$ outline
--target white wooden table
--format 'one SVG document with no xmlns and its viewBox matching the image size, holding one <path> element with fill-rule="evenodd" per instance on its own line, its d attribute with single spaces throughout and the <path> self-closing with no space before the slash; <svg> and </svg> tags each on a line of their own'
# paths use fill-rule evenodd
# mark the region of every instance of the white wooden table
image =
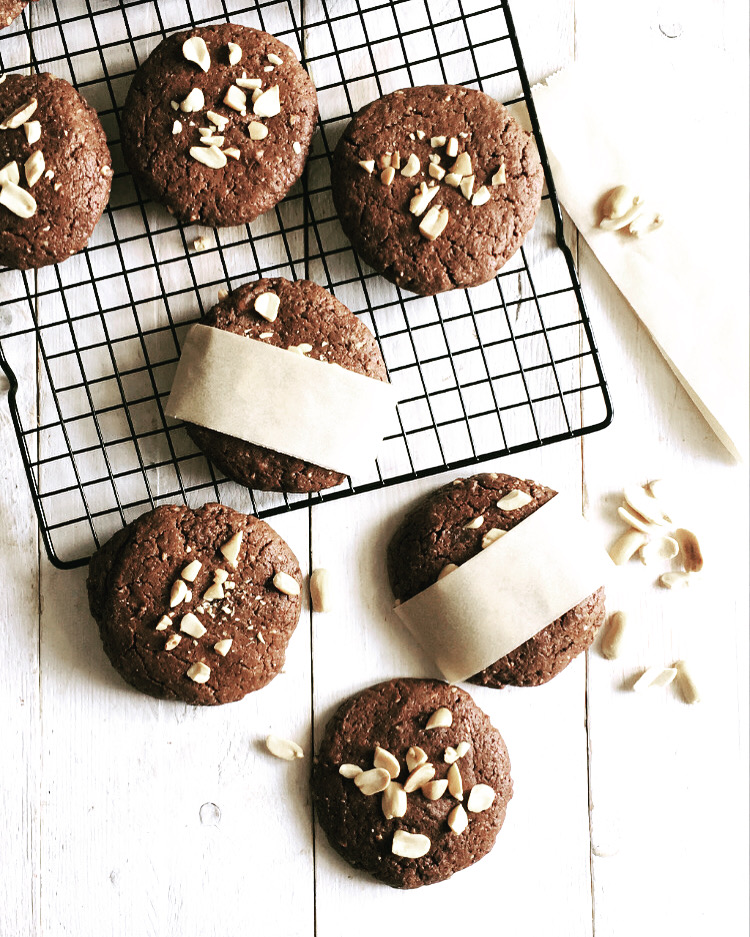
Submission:
<svg viewBox="0 0 750 937">
<path fill-rule="evenodd" d="M 384 546 L 406 508 L 446 478 L 431 479 L 280 517 L 274 523 L 307 568 L 327 566 L 339 579 L 337 612 L 324 616 L 304 611 L 283 673 L 266 689 L 233 706 L 200 710 L 133 694 L 110 668 L 88 613 L 82 572 L 59 572 L 43 554 L 7 408 L 0 399 L 0 449 L 5 455 L 0 493 L 0 869 L 0 935 L 32 935 L 236 935 L 248 933 L 368 937 L 394 930 L 476 930 L 520 937 L 743 934 L 747 932 L 747 472 L 730 461 L 606 275 L 580 242 L 578 265 L 616 410 L 614 425 L 602 433 L 487 465 L 581 493 L 584 510 L 609 543 L 620 530 L 615 511 L 623 484 L 674 477 L 694 493 L 694 524 L 701 532 L 708 563 L 699 583 L 679 594 L 656 589 L 650 572 L 632 564 L 610 590 L 609 607 L 631 613 L 630 643 L 621 659 L 609 663 L 594 649 L 542 689 L 470 690 L 507 740 L 516 790 L 495 849 L 486 859 L 440 886 L 404 893 L 381 887 L 342 863 L 314 825 L 307 785 L 312 751 L 333 708 L 350 692 L 394 675 L 432 675 L 431 664 L 389 617 L 391 599 L 384 572 Z M 636 62 L 641 54 L 702 56 L 710 50 L 745 62 L 748 12 L 732 0 L 613 4 L 584 0 L 517 0 L 512 6 L 532 82 L 592 50 L 611 46 L 613 63 Z M 688 658 L 699 672 L 704 701 L 690 708 L 671 689 L 637 696 L 624 688 L 639 668 Z M 269 731 L 296 739 L 305 747 L 306 759 L 294 766 L 269 758 L 260 742 Z M 720 93 L 736 95 L 738 119 L 746 120 L 745 82 Z"/>
</svg>

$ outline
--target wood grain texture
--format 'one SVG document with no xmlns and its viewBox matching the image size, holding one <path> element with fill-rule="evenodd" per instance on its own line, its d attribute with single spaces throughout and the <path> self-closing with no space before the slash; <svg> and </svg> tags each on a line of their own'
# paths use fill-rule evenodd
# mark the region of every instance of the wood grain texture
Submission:
<svg viewBox="0 0 750 937">
<path fill-rule="evenodd" d="M 583 508 L 608 544 L 622 528 L 615 515 L 621 487 L 659 476 L 676 479 L 686 491 L 684 511 L 703 541 L 708 566 L 689 591 L 671 594 L 652 585 L 657 573 L 636 563 L 618 571 L 608 604 L 630 612 L 628 640 L 621 659 L 606 662 L 596 648 L 543 688 L 470 691 L 508 743 L 516 791 L 496 847 L 484 861 L 437 887 L 401 894 L 374 883 L 342 863 L 313 824 L 307 782 L 315 739 L 342 698 L 378 680 L 400 675 L 435 675 L 431 663 L 391 616 L 384 547 L 406 509 L 448 477 L 423 480 L 273 520 L 304 568 L 330 568 L 335 580 L 335 611 L 313 615 L 305 608 L 282 675 L 241 703 L 208 710 L 161 702 L 135 694 L 110 668 L 87 610 L 83 572 L 60 573 L 39 556 L 36 525 L 6 407 L 0 399 L 0 447 L 8 454 L 0 494 L 0 700 L 2 728 L 0 930 L 3 935 L 238 935 L 257 930 L 299 937 L 380 934 L 385 921 L 404 929 L 426 921 L 454 930 L 465 925 L 522 937 L 740 934 L 747 932 L 747 470 L 731 464 L 629 308 L 590 253 L 568 228 L 615 406 L 615 421 L 608 431 L 475 469 L 500 469 L 581 494 Z M 696 60 L 713 51 L 746 66 L 747 11 L 726 0 L 654 3 L 636 0 L 618 11 L 591 0 L 540 0 L 512 6 L 531 82 L 606 44 L 632 62 L 645 53 Z M 671 688 L 636 696 L 626 686 L 641 669 L 680 658 L 694 662 L 705 700 L 689 708 Z M 306 758 L 291 765 L 271 758 L 261 744 L 269 731 L 294 739 L 305 748 Z M 31 365 L 20 401 L 29 424 L 51 403 L 37 394 Z M 134 8 L 128 14 L 134 33 L 155 29 Z M 737 96 L 738 113 L 747 114 L 745 80 L 726 92 Z M 60 314 L 42 302 L 39 317 Z M 40 2 L 31 15 L 51 15 Z"/>
</svg>

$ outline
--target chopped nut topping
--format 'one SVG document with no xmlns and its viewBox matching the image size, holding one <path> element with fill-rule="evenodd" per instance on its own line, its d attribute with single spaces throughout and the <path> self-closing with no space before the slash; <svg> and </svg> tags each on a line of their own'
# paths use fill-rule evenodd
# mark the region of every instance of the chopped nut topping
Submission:
<svg viewBox="0 0 750 937">
<path fill-rule="evenodd" d="M 375 768 L 382 768 L 388 771 L 391 778 L 393 779 L 397 778 L 400 772 L 400 765 L 397 758 L 389 752 L 378 745 L 375 750 L 375 754 L 373 763 Z"/>
<path fill-rule="evenodd" d="M 431 846 L 430 840 L 426 835 L 410 833 L 404 830 L 398 830 L 394 833 L 391 852 L 395 855 L 406 858 L 420 858 L 428 853 Z"/>
<path fill-rule="evenodd" d="M 434 801 L 442 797 L 446 790 L 448 783 L 447 779 L 429 781 L 421 787 L 421 793 L 429 800 Z"/>
<path fill-rule="evenodd" d="M 447 776 L 448 784 L 448 788 L 451 795 L 460 801 L 463 800 L 463 784 L 460 770 L 456 762 L 449 767 Z"/>
<path fill-rule="evenodd" d="M 300 596 L 300 587 L 298 581 L 284 571 L 277 571 L 273 578 L 273 585 L 278 591 L 289 596 Z"/>
<path fill-rule="evenodd" d="M 506 184 L 506 170 L 505 163 L 504 159 L 503 159 L 499 168 L 495 174 L 491 177 L 491 183 L 493 186 Z"/>
<path fill-rule="evenodd" d="M 228 118 L 213 111 L 207 111 L 206 116 L 211 123 L 213 123 L 221 133 L 229 122 L 229 118 Z"/>
<path fill-rule="evenodd" d="M 450 171 L 452 173 L 464 177 L 471 175 L 473 171 L 471 159 L 467 152 L 462 152 L 456 160 Z"/>
<path fill-rule="evenodd" d="M 182 122 L 178 120 L 174 120 L 172 130 L 172 135 L 176 135 L 182 132 L 183 126 Z"/>
<path fill-rule="evenodd" d="M 231 66 L 237 65 L 241 61 L 243 54 L 243 50 L 237 43 L 229 42 L 228 45 L 228 61 Z"/>
<path fill-rule="evenodd" d="M 353 779 L 363 772 L 363 769 L 358 766 L 353 764 L 346 763 L 339 766 L 339 774 L 348 779 Z"/>
<path fill-rule="evenodd" d="M 397 149 L 393 154 L 391 158 L 390 164 L 395 170 L 399 170 L 401 167 L 401 160 L 400 153 Z"/>
<path fill-rule="evenodd" d="M 460 741 L 456 747 L 457 753 L 460 759 L 467 754 L 471 747 L 469 741 Z"/>
<path fill-rule="evenodd" d="M 266 57 L 269 62 L 274 65 L 278 66 L 283 64 L 283 59 L 278 55 L 274 53 L 269 53 Z"/>
<path fill-rule="evenodd" d="M 187 676 L 196 683 L 206 683 L 210 677 L 211 671 L 209 667 L 202 662 L 196 662 L 189 667 L 187 671 Z"/>
<path fill-rule="evenodd" d="M 223 99 L 223 103 L 237 112 L 241 112 L 246 110 L 247 102 L 247 96 L 240 88 L 235 85 L 230 85 Z"/>
<path fill-rule="evenodd" d="M 391 782 L 391 778 L 387 770 L 380 768 L 374 768 L 367 771 L 363 771 L 354 777 L 354 783 L 364 795 L 369 796 L 380 793 L 386 789 Z"/>
<path fill-rule="evenodd" d="M 457 156 L 458 152 L 458 139 L 455 137 L 450 137 L 447 143 L 446 148 L 446 155 L 452 158 Z"/>
<path fill-rule="evenodd" d="M 437 582 L 452 572 L 459 568 L 457 564 L 451 563 L 447 563 L 442 569 L 438 575 Z"/>
<path fill-rule="evenodd" d="M 24 129 L 28 143 L 32 145 L 40 140 L 41 134 L 41 123 L 38 121 L 24 122 Z"/>
<path fill-rule="evenodd" d="M 422 130 L 417 130 L 416 133 L 417 137 L 420 141 L 424 139 L 426 135 L 424 131 Z"/>
<path fill-rule="evenodd" d="M 407 794 L 415 791 L 434 778 L 435 772 L 434 766 L 431 763 L 427 762 L 420 765 L 410 772 L 404 784 L 404 789 Z"/>
<path fill-rule="evenodd" d="M 438 148 L 444 146 L 446 142 L 446 136 L 433 136 L 430 141 L 432 148 Z"/>
<path fill-rule="evenodd" d="M 187 39 L 182 46 L 182 52 L 185 59 L 198 65 L 204 72 L 208 72 L 211 64 L 209 52 L 205 42 L 201 37 L 194 36 Z"/>
<path fill-rule="evenodd" d="M 35 213 L 37 209 L 37 204 L 34 198 L 28 192 L 12 182 L 8 181 L 3 184 L 0 190 L 0 203 L 17 216 L 26 219 L 32 217 Z"/>
<path fill-rule="evenodd" d="M 232 639 L 220 639 L 214 646 L 214 650 L 219 654 L 224 657 L 226 656 L 230 649 L 233 643 Z"/>
<path fill-rule="evenodd" d="M 394 180 L 396 171 L 394 167 L 390 166 L 382 170 L 380 177 L 382 183 L 387 186 L 390 186 Z"/>
<path fill-rule="evenodd" d="M 45 170 L 45 162 L 43 154 L 41 150 L 36 150 L 26 161 L 24 167 L 25 174 L 28 186 L 33 187 L 39 180 L 42 176 Z"/>
<path fill-rule="evenodd" d="M 248 78 L 244 76 L 241 78 L 235 79 L 235 84 L 239 87 L 246 90 L 259 91 L 262 86 L 262 79 L 258 78 Z"/>
<path fill-rule="evenodd" d="M 278 86 L 274 86 L 255 98 L 254 96 L 253 111 L 257 116 L 269 118 L 280 114 L 280 99 Z"/>
<path fill-rule="evenodd" d="M 436 728 L 446 728 L 452 726 L 453 718 L 451 711 L 445 707 L 440 707 L 431 715 L 425 727 L 426 730 L 430 730 Z"/>
<path fill-rule="evenodd" d="M 283 760 L 292 761 L 296 759 L 300 759 L 304 757 L 303 749 L 296 742 L 272 735 L 268 735 L 265 741 L 267 750 L 274 756 Z"/>
<path fill-rule="evenodd" d="M 430 202 L 438 194 L 439 187 L 436 185 L 429 187 L 423 181 L 420 185 L 419 193 L 412 198 L 410 202 L 410 212 L 419 217 L 427 208 Z"/>
<path fill-rule="evenodd" d="M 497 507 L 504 511 L 509 511 L 518 509 L 526 506 L 534 499 L 527 493 L 518 489 L 513 489 L 497 501 Z"/>
<path fill-rule="evenodd" d="M 489 189 L 483 185 L 473 195 L 471 202 L 472 206 L 477 207 L 487 203 L 491 197 Z"/>
<path fill-rule="evenodd" d="M 260 293 L 255 299 L 254 304 L 254 310 L 262 317 L 270 322 L 274 322 L 277 318 L 280 300 L 277 294 L 269 292 Z"/>
<path fill-rule="evenodd" d="M 292 345 L 288 346 L 287 350 L 292 352 L 303 356 L 311 353 L 314 347 L 308 343 L 301 343 L 298 345 Z"/>
<path fill-rule="evenodd" d="M 467 811 L 475 813 L 482 812 L 490 807 L 494 801 L 496 794 L 492 787 L 485 784 L 475 784 L 471 790 L 467 802 Z"/>
<path fill-rule="evenodd" d="M 199 619 L 192 613 L 189 612 L 182 617 L 180 624 L 180 631 L 184 632 L 197 639 L 201 637 L 205 634 L 207 629 L 203 626 Z"/>
<path fill-rule="evenodd" d="M 463 525 L 463 530 L 474 530 L 480 528 L 484 522 L 484 515 L 479 515 Z"/>
<path fill-rule="evenodd" d="M 406 757 L 406 762 L 409 772 L 413 772 L 419 766 L 427 762 L 428 756 L 420 746 L 412 746 L 407 750 Z"/>
<path fill-rule="evenodd" d="M 215 582 L 203 593 L 203 599 L 209 602 L 221 600 L 225 597 L 225 593 L 221 583 Z"/>
<path fill-rule="evenodd" d="M 436 163 L 431 162 L 428 168 L 428 172 L 431 177 L 441 181 L 446 174 L 444 169 Z"/>
<path fill-rule="evenodd" d="M 375 166 L 375 160 L 361 160 L 358 165 L 368 173 L 372 174 L 374 170 Z"/>
<path fill-rule="evenodd" d="M 203 92 L 200 88 L 193 88 L 179 106 L 184 113 L 194 113 L 202 110 L 205 105 L 205 100 Z"/>
<path fill-rule="evenodd" d="M 462 805 L 458 803 L 451 811 L 448 815 L 447 821 L 449 826 L 454 833 L 458 835 L 464 832 L 468 826 L 468 816 Z"/>
<path fill-rule="evenodd" d="M 29 120 L 38 107 L 36 98 L 31 100 L 14 111 L 4 122 L 0 123 L 0 130 L 16 129 Z"/>
<path fill-rule="evenodd" d="M 301 143 L 297 141 L 294 141 L 292 145 L 293 151 L 297 154 L 299 155 L 301 153 L 302 149 Z"/>
<path fill-rule="evenodd" d="M 459 186 L 461 192 L 467 200 L 471 200 L 475 178 L 474 173 L 461 179 Z"/>
<path fill-rule="evenodd" d="M 457 750 L 451 746 L 447 746 L 445 750 L 443 759 L 445 763 L 450 765 L 458 761 L 459 757 Z"/>
<path fill-rule="evenodd" d="M 403 817 L 406 813 L 407 807 L 407 796 L 402 785 L 394 781 L 392 781 L 384 791 L 381 800 L 381 808 L 384 815 L 387 820 Z"/>
<path fill-rule="evenodd" d="M 170 595 L 170 607 L 174 608 L 184 600 L 187 594 L 187 587 L 185 583 L 182 579 L 178 579 L 172 584 Z"/>
<path fill-rule="evenodd" d="M 269 132 L 267 127 L 259 121 L 251 121 L 248 126 L 248 133 L 251 139 L 256 141 L 265 139 Z"/>
<path fill-rule="evenodd" d="M 420 171 L 421 165 L 417 156 L 412 153 L 409 157 L 406 164 L 401 170 L 402 175 L 408 178 L 415 176 Z"/>
<path fill-rule="evenodd" d="M 165 644 L 164 649 L 168 651 L 173 650 L 180 643 L 181 639 L 181 635 L 177 634 L 172 634 L 167 640 Z"/>
<path fill-rule="evenodd" d="M 194 582 L 202 566 L 201 562 L 197 560 L 193 560 L 182 570 L 181 577 L 188 582 Z"/>
<path fill-rule="evenodd" d="M 432 206 L 425 215 L 419 226 L 419 230 L 423 237 L 431 241 L 435 240 L 444 230 L 448 223 L 449 217 L 449 213 L 447 209 L 442 209 L 438 206 Z"/>
<path fill-rule="evenodd" d="M 384 169 L 390 167 L 391 163 L 392 154 L 390 151 L 383 154 L 379 157 L 378 156 L 377 165 L 379 169 Z"/>
<path fill-rule="evenodd" d="M 462 178 L 460 175 L 451 172 L 447 174 L 444 178 L 445 183 L 449 185 L 454 188 L 458 188 L 460 184 Z"/>
<path fill-rule="evenodd" d="M 484 534 L 482 541 L 482 549 L 485 549 L 495 542 L 503 537 L 508 531 L 496 528 L 492 528 Z"/>
<path fill-rule="evenodd" d="M 210 168 L 217 169 L 223 168 L 227 163 L 227 159 L 223 152 L 215 145 L 209 146 L 195 146 L 190 148 L 189 153 L 194 159 Z"/>
<path fill-rule="evenodd" d="M 155 626 L 155 630 L 160 631 L 166 630 L 172 623 L 171 619 L 167 615 L 163 615 L 159 620 Z"/>
<path fill-rule="evenodd" d="M 235 147 L 227 147 L 222 152 L 227 156 L 239 160 L 241 156 L 241 153 L 239 149 Z"/>
<path fill-rule="evenodd" d="M 243 532 L 239 531 L 232 536 L 229 540 L 220 547 L 220 551 L 233 568 L 237 569 L 237 562 L 243 539 Z"/>
<path fill-rule="evenodd" d="M 20 176 L 18 164 L 15 160 L 6 164 L 0 171 L 0 185 L 4 185 L 9 182 L 18 185 L 20 181 Z"/>
<path fill-rule="evenodd" d="M 222 147 L 225 142 L 225 137 L 222 135 L 206 135 L 201 137 L 201 144 L 207 146 L 213 146 Z"/>
</svg>

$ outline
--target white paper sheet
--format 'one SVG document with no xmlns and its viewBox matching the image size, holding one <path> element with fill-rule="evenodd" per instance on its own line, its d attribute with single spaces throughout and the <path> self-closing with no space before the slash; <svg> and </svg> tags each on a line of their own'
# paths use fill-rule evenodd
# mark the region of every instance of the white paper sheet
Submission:
<svg viewBox="0 0 750 937">
<path fill-rule="evenodd" d="M 396 614 L 435 662 L 447 680 L 457 682 L 474 675 L 518 647 L 606 583 L 614 567 L 607 553 L 596 541 L 578 510 L 562 495 L 557 495 L 501 538 L 439 581 L 395 608 Z"/>
<path fill-rule="evenodd" d="M 605 62 L 575 63 L 532 90 L 559 199 L 583 236 L 650 333 L 682 384 L 722 442 L 735 456 L 746 457 L 748 444 L 748 344 L 746 146 L 735 130 L 747 115 L 720 114 L 722 73 L 706 66 L 681 73 L 642 60 L 628 68 Z M 640 239 L 598 228 L 601 196 L 620 183 L 632 187 L 666 220 L 662 228 Z"/>
<path fill-rule="evenodd" d="M 352 474 L 372 464 L 397 401 L 394 388 L 387 383 L 214 327 L 198 324 L 192 327 L 185 341 L 166 410 L 167 416 L 191 422 L 341 473 Z"/>
</svg>

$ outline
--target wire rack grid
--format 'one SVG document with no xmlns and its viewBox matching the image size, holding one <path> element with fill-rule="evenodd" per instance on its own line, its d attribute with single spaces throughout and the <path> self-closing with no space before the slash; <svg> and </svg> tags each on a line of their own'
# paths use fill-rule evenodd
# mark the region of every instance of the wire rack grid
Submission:
<svg viewBox="0 0 750 937">
<path fill-rule="evenodd" d="M 108 135 L 115 168 L 111 201 L 86 250 L 60 265 L 27 272 L 0 269 L 0 365 L 9 379 L 9 405 L 48 556 L 63 569 L 79 565 L 118 528 L 158 503 L 221 501 L 263 517 L 592 432 L 611 422 L 611 403 L 570 252 L 508 4 L 451 0 L 257 0 L 195 0 L 48 0 L 30 6 L 15 26 L 0 35 L 0 71 L 49 71 L 72 82 L 98 111 Z M 195 448 L 181 425 L 164 417 L 164 407 L 186 329 L 214 304 L 219 289 L 232 289 L 260 275 L 312 278 L 333 292 L 374 331 L 401 402 L 372 473 L 312 496 L 250 492 L 220 476 Z M 476 87 L 526 113 L 541 153 L 548 186 L 534 230 L 496 278 L 482 287 L 425 298 L 400 291 L 360 263 L 340 229 L 331 200 L 330 158 L 340 133 L 357 108 L 397 88 L 430 83 L 456 83 Z M 134 72 L 167 33 L 219 20 L 267 29 L 292 47 L 310 73 L 318 89 L 321 117 L 303 181 L 270 213 L 241 228 L 210 230 L 176 224 L 167 212 L 142 197 L 122 162 L 117 117 Z M 198 253 L 193 244 L 199 234 L 211 245 Z"/>
</svg>

